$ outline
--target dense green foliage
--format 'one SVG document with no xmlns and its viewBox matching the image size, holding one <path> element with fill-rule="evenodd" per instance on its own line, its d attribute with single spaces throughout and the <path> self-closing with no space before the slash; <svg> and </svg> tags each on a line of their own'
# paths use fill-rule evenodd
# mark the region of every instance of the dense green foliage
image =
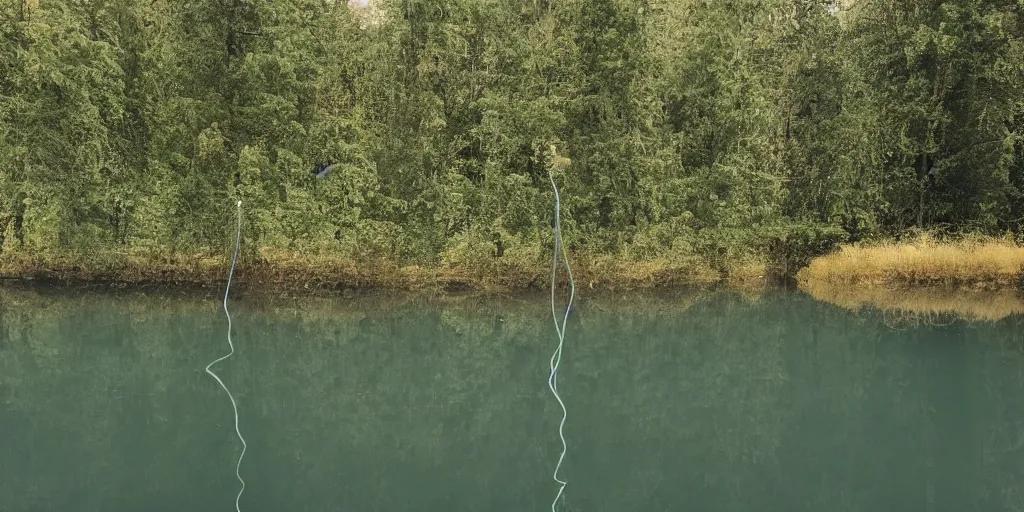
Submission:
<svg viewBox="0 0 1024 512">
<path fill-rule="evenodd" d="M 404 264 L 461 264 L 497 259 L 538 262 L 549 248 L 553 198 L 547 172 L 562 185 L 566 241 L 576 254 L 643 260 L 701 261 L 720 269 L 753 253 L 786 263 L 825 250 L 837 241 L 897 236 L 914 228 L 999 233 L 1024 227 L 1024 0 L 880 0 L 847 3 L 836 15 L 825 0 L 374 0 L 373 9 L 348 7 L 344 1 L 160 0 L 12 0 L 0 5 L 0 250 L 48 257 L 226 252 L 233 228 L 235 198 L 245 201 L 247 258 L 267 248 Z M 318 183 L 309 172 L 323 160 L 341 163 L 332 178 Z"/>
</svg>

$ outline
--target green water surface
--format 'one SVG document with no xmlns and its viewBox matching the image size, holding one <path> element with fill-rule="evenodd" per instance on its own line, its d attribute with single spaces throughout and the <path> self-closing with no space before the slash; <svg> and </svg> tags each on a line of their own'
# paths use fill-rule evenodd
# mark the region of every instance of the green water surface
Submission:
<svg viewBox="0 0 1024 512">
<path fill-rule="evenodd" d="M 733 293 L 581 301 L 569 322 L 560 386 L 568 411 L 568 454 L 562 474 L 569 482 L 560 511 L 1024 511 L 1024 362 L 1020 317 L 979 325 L 948 318 L 897 325 L 870 311 L 856 314 L 781 290 L 754 299 Z M 248 485 L 240 503 L 242 511 L 545 511 L 558 488 L 550 477 L 561 448 L 556 431 L 562 413 L 547 387 L 548 359 L 557 342 L 549 305 L 542 297 L 435 301 L 397 299 L 233 300 L 235 356 L 215 367 L 238 400 L 242 432 L 250 446 L 240 470 Z M 238 485 L 234 472 L 239 449 L 229 399 L 203 367 L 227 351 L 226 324 L 218 297 L 168 299 L 134 294 L 15 292 L 0 294 L 0 511 L 205 512 L 233 511 Z"/>
</svg>

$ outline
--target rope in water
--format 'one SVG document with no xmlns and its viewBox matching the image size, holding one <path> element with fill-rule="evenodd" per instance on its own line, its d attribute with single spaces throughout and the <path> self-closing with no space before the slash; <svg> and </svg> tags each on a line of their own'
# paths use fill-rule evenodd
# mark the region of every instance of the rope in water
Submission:
<svg viewBox="0 0 1024 512">
<path fill-rule="evenodd" d="M 562 358 L 566 324 L 575 294 L 575 285 L 568 259 L 565 253 L 560 230 L 560 199 L 558 190 L 552 175 L 549 169 L 549 177 L 555 196 L 554 239 L 554 251 L 551 278 L 551 300 L 552 312 L 556 330 L 559 340 L 558 345 L 550 360 L 550 375 L 548 381 L 549 387 L 562 409 L 563 414 L 559 427 L 559 436 L 562 443 L 562 450 L 552 477 L 560 486 L 551 507 L 554 512 L 559 499 L 562 498 L 567 481 L 560 479 L 558 474 L 567 451 L 567 445 L 564 435 L 564 427 L 567 417 L 567 410 L 564 403 L 557 390 L 557 371 Z M 564 265 L 569 278 L 570 288 L 570 297 L 560 324 L 555 302 L 556 288 L 556 278 L 560 252 L 562 253 Z"/>
<path fill-rule="evenodd" d="M 206 368 L 206 372 L 214 378 L 226 392 L 231 402 L 234 413 L 235 431 L 242 444 L 242 451 L 239 456 L 236 468 L 236 476 L 241 484 L 241 488 L 236 498 L 236 512 L 240 512 L 239 502 L 246 484 L 240 475 L 240 466 L 247 447 L 246 443 L 239 430 L 239 417 L 237 405 L 233 396 L 224 383 L 211 369 L 213 365 L 227 359 L 234 354 L 234 346 L 231 339 L 231 330 L 232 324 L 230 314 L 228 310 L 227 301 L 234 269 L 236 265 L 239 250 L 241 221 L 241 200 L 236 203 L 238 210 L 237 217 L 236 240 L 233 258 L 223 302 L 223 307 L 228 323 L 227 339 L 230 348 L 230 352 L 210 363 Z"/>
</svg>

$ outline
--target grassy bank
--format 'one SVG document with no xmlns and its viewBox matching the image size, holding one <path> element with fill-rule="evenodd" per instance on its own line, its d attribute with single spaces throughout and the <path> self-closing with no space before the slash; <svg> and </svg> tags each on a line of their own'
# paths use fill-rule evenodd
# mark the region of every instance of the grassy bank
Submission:
<svg viewBox="0 0 1024 512">
<path fill-rule="evenodd" d="M 901 322 L 926 322 L 952 316 L 975 321 L 995 321 L 1011 315 L 1024 313 L 1024 304 L 1018 291 L 1024 266 L 1024 249 L 1011 240 L 982 238 L 940 242 L 928 237 L 921 237 L 913 241 L 842 247 L 838 252 L 817 258 L 797 274 L 799 288 L 818 299 L 854 311 L 870 307 L 892 314 Z"/>
<path fill-rule="evenodd" d="M 979 288 L 1005 288 L 1018 286 L 1024 266 L 1024 249 L 1011 241 L 993 238 L 938 242 L 925 236 L 911 242 L 887 243 L 868 245 L 844 246 L 837 252 L 814 259 L 808 266 L 797 273 L 797 279 L 801 286 L 811 287 L 832 286 L 917 286 L 926 285 L 963 286 Z"/>
<path fill-rule="evenodd" d="M 317 257 L 278 251 L 262 251 L 259 256 L 239 263 L 233 283 L 239 290 L 299 294 L 331 293 L 348 290 L 436 291 L 442 292 L 475 291 L 498 292 L 547 288 L 550 281 L 550 261 L 518 262 L 494 259 L 471 263 L 442 263 L 430 266 L 400 265 L 384 260 L 358 262 L 334 257 Z M 45 258 L 15 253 L 0 256 L 0 279 L 25 282 L 88 283 L 127 287 L 147 286 L 194 287 L 224 286 L 230 262 L 228 258 L 203 255 L 171 256 L 138 253 L 86 258 Z M 591 257 L 578 255 L 571 258 L 577 288 L 593 290 L 621 291 L 683 286 L 705 286 L 722 282 L 728 282 L 744 288 L 764 283 L 765 266 L 756 262 L 737 263 L 725 272 L 691 260 L 624 261 L 613 257 Z M 560 269 L 560 278 L 564 279 L 564 271 Z"/>
</svg>

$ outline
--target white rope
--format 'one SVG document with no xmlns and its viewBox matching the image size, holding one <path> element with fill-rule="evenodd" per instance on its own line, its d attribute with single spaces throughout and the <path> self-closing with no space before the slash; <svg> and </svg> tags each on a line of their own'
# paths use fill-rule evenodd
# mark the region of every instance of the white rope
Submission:
<svg viewBox="0 0 1024 512">
<path fill-rule="evenodd" d="M 550 360 L 550 375 L 548 381 L 548 385 L 559 404 L 563 413 L 558 432 L 562 445 L 562 450 L 552 477 L 560 486 L 557 494 L 551 505 L 552 512 L 555 512 L 558 501 L 562 498 L 567 481 L 560 479 L 558 474 L 567 451 L 567 445 L 564 435 L 564 427 L 567 417 L 566 407 L 557 390 L 557 371 L 562 358 L 566 324 L 575 293 L 575 284 L 567 257 L 563 257 L 564 265 L 567 272 L 570 284 L 570 297 L 560 324 L 555 302 L 556 280 L 560 252 L 565 256 L 560 227 L 560 199 L 557 187 L 549 168 L 549 178 L 555 194 L 554 251 L 551 278 L 551 307 L 556 330 L 559 340 L 558 345 Z"/>
<path fill-rule="evenodd" d="M 224 311 L 228 321 L 227 339 L 230 348 L 230 352 L 210 363 L 206 368 L 206 372 L 214 378 L 226 392 L 231 402 L 234 414 L 235 431 L 242 444 L 242 450 L 236 466 L 236 476 L 241 484 L 241 488 L 236 498 L 236 512 L 240 512 L 239 502 L 246 484 L 240 475 L 240 466 L 247 447 L 246 443 L 239 430 L 239 417 L 237 405 L 233 396 L 224 383 L 211 369 L 213 365 L 229 358 L 234 352 L 234 346 L 231 339 L 231 317 L 227 305 L 227 301 L 234 269 L 236 265 L 240 242 L 241 212 L 241 203 L 240 199 L 237 203 L 238 214 L 235 249 L 223 302 Z"/>
</svg>

